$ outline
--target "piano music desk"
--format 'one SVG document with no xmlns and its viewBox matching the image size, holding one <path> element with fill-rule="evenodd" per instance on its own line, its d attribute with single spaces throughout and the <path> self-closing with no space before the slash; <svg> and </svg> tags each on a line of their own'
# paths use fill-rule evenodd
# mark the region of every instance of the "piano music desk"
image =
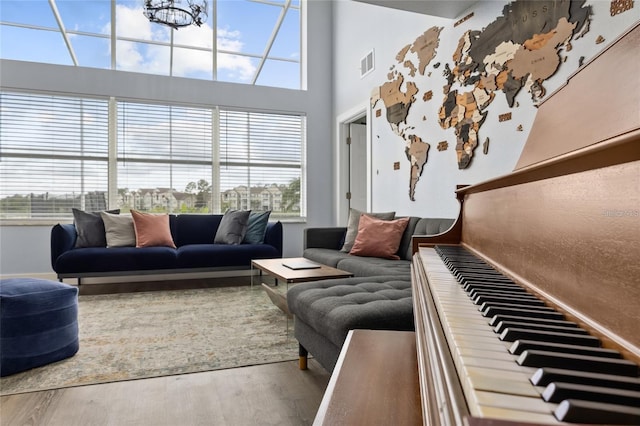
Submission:
<svg viewBox="0 0 640 426">
<path fill-rule="evenodd" d="M 315 419 L 313 424 L 317 426 L 322 425 L 423 425 L 418 377 L 415 332 L 378 330 L 351 330 L 349 332 Z"/>
</svg>

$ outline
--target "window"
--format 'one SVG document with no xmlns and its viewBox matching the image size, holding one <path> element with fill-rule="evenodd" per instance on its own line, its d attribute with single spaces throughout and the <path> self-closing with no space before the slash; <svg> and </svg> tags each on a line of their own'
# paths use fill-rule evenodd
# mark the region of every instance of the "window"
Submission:
<svg viewBox="0 0 640 426">
<path fill-rule="evenodd" d="M 216 210 L 212 205 L 210 184 L 212 180 L 212 111 L 208 109 L 118 102 L 117 178 L 118 195 L 117 206 L 122 209 L 134 209 L 153 212 L 197 212 L 206 213 Z"/>
<path fill-rule="evenodd" d="M 223 204 L 222 209 L 233 208 L 268 210 L 279 211 L 282 215 L 301 216 L 301 186 L 302 172 L 301 163 L 304 132 L 304 123 L 300 116 L 224 110 L 220 112 L 220 184 L 222 192 L 231 191 L 236 193 L 235 204 Z"/>
<path fill-rule="evenodd" d="M 108 102 L 104 100 L 82 99 L 53 96 L 0 93 L 0 219 L 47 218 L 62 216 L 70 216 L 72 207 L 89 210 L 97 210 L 106 208 L 108 157 Z"/>
<path fill-rule="evenodd" d="M 191 107 L 137 103 L 127 101 L 71 98 L 66 97 L 2 92 L 0 100 L 0 219 L 52 219 L 71 218 L 71 207 L 94 211 L 108 208 L 133 209 L 150 212 L 191 213 L 219 213 L 230 209 L 273 210 L 272 217 L 297 218 L 305 215 L 304 176 L 305 117 L 301 115 L 220 109 L 215 107 Z M 110 133 L 109 102 L 113 103 L 115 129 Z M 113 141 L 109 141 L 109 134 L 115 135 Z"/>
<path fill-rule="evenodd" d="M 120 70 L 153 74 L 296 89 L 301 89 L 301 0 L 255 0 L 209 1 L 208 17 L 201 27 L 191 26 L 175 30 L 169 27 L 149 22 L 143 14 L 143 0 L 106 0 L 88 1 L 66 0 L 30 0 L 27 7 L 23 0 L 2 0 L 0 23 L 0 57 L 7 59 Z"/>
</svg>

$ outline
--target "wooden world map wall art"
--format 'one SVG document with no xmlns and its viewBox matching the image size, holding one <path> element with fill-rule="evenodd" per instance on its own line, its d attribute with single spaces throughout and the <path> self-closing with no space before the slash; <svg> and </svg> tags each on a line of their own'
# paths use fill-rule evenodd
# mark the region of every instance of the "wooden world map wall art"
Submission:
<svg viewBox="0 0 640 426">
<path fill-rule="evenodd" d="M 469 168 L 479 142 L 480 132 L 491 105 L 497 95 L 504 96 L 509 107 L 513 109 L 516 95 L 524 89 L 536 105 L 546 94 L 544 82 L 555 74 L 563 62 L 559 52 L 571 50 L 571 41 L 582 37 L 589 29 L 592 11 L 586 0 L 574 1 L 531 1 L 517 0 L 505 5 L 500 16 L 481 30 L 469 30 L 462 35 L 451 57 L 452 63 L 445 63 L 442 72 L 447 82 L 442 89 L 443 95 L 436 119 L 442 129 L 452 129 L 456 139 L 455 148 L 458 169 Z M 442 28 L 434 26 L 426 30 L 413 41 L 400 49 L 387 75 L 387 81 L 372 91 L 371 100 L 372 109 L 379 102 L 383 102 L 386 115 L 376 110 L 376 118 L 384 116 L 392 131 L 404 141 L 404 150 L 410 166 L 409 179 L 409 199 L 415 202 L 415 190 L 427 162 L 430 145 L 423 136 L 415 134 L 415 126 L 407 122 L 410 110 L 418 98 L 426 102 L 435 97 L 432 88 L 425 85 L 431 75 L 427 68 L 438 52 Z M 633 7 L 633 1 L 611 1 L 611 15 Z M 473 18 L 473 14 L 468 14 L 458 24 Z M 511 116 L 511 112 L 501 115 L 501 121 Z M 488 137 L 482 150 L 488 153 Z M 439 150 L 446 152 L 445 144 L 439 143 Z M 431 67 L 436 70 L 441 65 L 439 61 Z"/>
</svg>

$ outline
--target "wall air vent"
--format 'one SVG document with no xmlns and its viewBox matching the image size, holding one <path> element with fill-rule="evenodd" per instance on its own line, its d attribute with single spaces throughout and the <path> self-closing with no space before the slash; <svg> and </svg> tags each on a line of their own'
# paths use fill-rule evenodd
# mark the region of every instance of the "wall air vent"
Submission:
<svg viewBox="0 0 640 426">
<path fill-rule="evenodd" d="M 374 67 L 374 50 L 372 50 L 368 53 L 361 59 L 360 64 L 360 77 L 362 78 L 366 75 L 373 71 Z"/>
</svg>

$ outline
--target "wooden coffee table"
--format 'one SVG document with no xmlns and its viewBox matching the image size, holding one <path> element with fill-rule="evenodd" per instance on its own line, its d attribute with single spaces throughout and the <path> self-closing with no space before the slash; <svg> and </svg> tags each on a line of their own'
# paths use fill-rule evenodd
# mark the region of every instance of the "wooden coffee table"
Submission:
<svg viewBox="0 0 640 426">
<path fill-rule="evenodd" d="M 353 277 L 352 273 L 314 262 L 312 262 L 307 259 L 301 257 L 299 258 L 286 258 L 266 259 L 252 260 L 251 267 L 259 270 L 261 276 L 264 273 L 274 277 L 276 281 L 276 286 L 280 280 L 286 284 L 286 290 L 288 290 L 288 285 L 297 283 L 337 278 L 342 278 Z M 278 291 L 262 282 L 262 286 L 272 302 L 290 317 L 292 317 L 287 305 L 286 294 Z M 290 264 L 299 262 L 308 262 L 316 264 L 319 267 L 311 269 L 292 269 L 284 265 L 285 263 Z M 251 276 L 253 286 L 253 273 Z"/>
</svg>

